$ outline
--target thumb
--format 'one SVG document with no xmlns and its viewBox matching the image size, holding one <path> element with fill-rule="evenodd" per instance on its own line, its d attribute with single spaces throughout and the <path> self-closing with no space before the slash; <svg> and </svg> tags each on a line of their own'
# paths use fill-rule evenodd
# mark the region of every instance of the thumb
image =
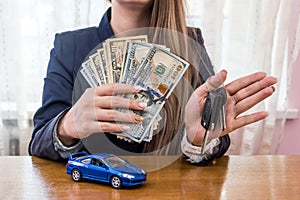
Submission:
<svg viewBox="0 0 300 200">
<path fill-rule="evenodd" d="M 227 71 L 225 70 L 221 70 L 221 71 L 216 74 L 216 75 L 209 77 L 205 83 L 206 86 L 208 91 L 213 91 L 220 87 L 222 84 L 223 86 L 223 84 L 226 79 L 227 75 Z"/>
</svg>

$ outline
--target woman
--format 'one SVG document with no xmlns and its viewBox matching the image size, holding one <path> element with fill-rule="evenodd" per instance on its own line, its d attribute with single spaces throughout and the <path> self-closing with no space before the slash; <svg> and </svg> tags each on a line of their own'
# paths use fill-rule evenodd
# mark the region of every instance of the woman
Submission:
<svg viewBox="0 0 300 200">
<path fill-rule="evenodd" d="M 208 144 L 204 151 L 207 155 L 204 161 L 200 154 L 205 131 L 200 123 L 202 110 L 209 90 L 213 90 L 222 85 L 226 78 L 227 72 L 224 70 L 207 80 L 214 71 L 205 50 L 200 30 L 187 27 L 185 23 L 184 5 L 182 0 L 111 0 L 111 6 L 102 18 L 99 27 L 90 28 L 57 34 L 51 54 L 44 86 L 42 107 L 37 111 L 34 117 L 35 126 L 29 148 L 30 154 L 55 160 L 66 159 L 69 153 L 79 151 L 82 147 L 82 141 L 95 135 L 105 135 L 100 132 L 105 132 L 106 137 L 115 144 L 130 152 L 153 152 L 162 148 L 166 152 L 171 151 L 167 144 L 171 141 L 176 141 L 175 151 L 179 149 L 180 143 L 172 138 L 178 137 L 182 142 L 182 151 L 193 163 L 206 164 L 216 157 L 223 155 L 229 147 L 230 141 L 227 134 L 240 127 L 263 119 L 268 116 L 266 112 L 260 112 L 240 117 L 238 116 L 275 92 L 272 85 L 276 83 L 275 77 L 268 77 L 261 72 L 245 76 L 226 85 L 227 94 L 226 115 L 226 129 L 211 136 Z M 112 132 L 116 133 L 126 131 L 129 127 L 122 122 L 139 124 L 142 119 L 137 115 L 118 112 L 112 108 L 122 108 L 143 111 L 147 105 L 137 100 L 128 100 L 115 94 L 138 93 L 141 89 L 125 84 L 108 84 L 93 88 L 83 89 L 83 93 L 72 106 L 72 94 L 78 70 L 85 58 L 96 45 L 115 35 L 140 27 L 157 27 L 175 31 L 191 37 L 200 44 L 201 53 L 204 58 L 203 63 L 207 67 L 196 66 L 189 68 L 183 77 L 188 80 L 194 91 L 191 96 L 189 92 L 182 93 L 181 98 L 186 104 L 183 110 L 177 109 L 179 102 L 175 95 L 171 95 L 164 107 L 164 126 L 150 143 L 130 143 L 119 139 L 114 135 L 107 133 Z M 152 42 L 163 43 L 165 38 L 158 29 L 154 29 Z M 165 41 L 175 51 L 178 46 L 176 42 Z M 184 85 L 177 85 L 178 91 L 185 91 Z M 192 51 L 186 46 L 187 54 Z"/>
</svg>

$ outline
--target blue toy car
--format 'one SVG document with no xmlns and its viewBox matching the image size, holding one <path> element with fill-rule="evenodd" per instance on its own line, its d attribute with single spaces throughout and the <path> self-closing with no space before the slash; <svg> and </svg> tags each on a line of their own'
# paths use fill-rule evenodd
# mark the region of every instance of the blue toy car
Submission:
<svg viewBox="0 0 300 200">
<path fill-rule="evenodd" d="M 78 152 L 69 155 L 69 159 L 66 165 L 66 173 L 71 175 L 72 179 L 77 182 L 83 179 L 93 180 L 108 183 L 110 183 L 113 188 L 120 188 L 123 186 L 133 186 L 137 185 L 142 184 L 146 181 L 146 173 L 139 167 L 115 155 L 103 153 L 99 154 L 93 154 L 91 155 L 86 152 Z"/>
</svg>

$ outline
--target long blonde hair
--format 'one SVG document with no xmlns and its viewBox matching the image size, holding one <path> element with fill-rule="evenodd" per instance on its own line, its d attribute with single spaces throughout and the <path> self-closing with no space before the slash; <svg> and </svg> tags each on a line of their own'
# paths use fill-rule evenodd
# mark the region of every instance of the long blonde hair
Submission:
<svg viewBox="0 0 300 200">
<path fill-rule="evenodd" d="M 154 0 L 150 23 L 150 27 L 155 27 L 153 35 L 153 43 L 159 43 L 167 46 L 178 55 L 187 59 L 189 52 L 187 41 L 180 35 L 187 35 L 185 36 L 196 37 L 196 32 L 186 26 L 185 4 L 184 0 Z M 180 97 L 173 94 L 169 97 L 164 106 L 165 113 L 164 124 L 159 134 L 154 136 L 150 143 L 145 143 L 144 152 L 152 152 L 161 148 L 169 144 L 172 139 L 178 134 L 182 133 L 183 115 L 184 109 L 180 109 L 182 103 L 185 105 L 190 95 L 190 91 L 186 89 L 184 85 L 179 83 L 175 90 L 180 91 Z M 190 66 L 184 75 L 184 79 L 188 81 L 194 89 L 201 81 L 199 74 L 194 68 Z M 166 35 L 164 30 L 171 30 L 180 34 L 172 34 Z"/>
<path fill-rule="evenodd" d="M 194 29 L 187 27 L 186 20 L 186 13 L 185 0 L 153 0 L 152 11 L 149 27 L 153 27 L 149 31 L 150 40 L 154 43 L 165 45 L 170 48 L 172 52 L 184 58 L 189 58 L 190 51 L 187 38 L 182 37 L 183 34 L 197 41 L 202 40 Z M 181 95 L 177 95 L 171 94 L 164 106 L 165 113 L 163 113 L 163 127 L 158 134 L 153 136 L 151 142 L 144 144 L 144 153 L 152 152 L 159 150 L 169 144 L 178 134 L 182 133 L 183 118 L 184 110 L 182 108 L 186 103 L 190 95 L 193 90 L 203 82 L 199 74 L 199 70 L 192 66 L 190 66 L 184 75 L 184 79 L 188 81 L 192 89 L 192 91 L 187 89 L 185 85 L 179 82 L 174 91 L 177 90 Z M 169 34 L 171 30 L 180 34 Z M 181 139 L 182 134 L 177 138 Z M 195 51 L 191 54 L 195 55 Z"/>
</svg>

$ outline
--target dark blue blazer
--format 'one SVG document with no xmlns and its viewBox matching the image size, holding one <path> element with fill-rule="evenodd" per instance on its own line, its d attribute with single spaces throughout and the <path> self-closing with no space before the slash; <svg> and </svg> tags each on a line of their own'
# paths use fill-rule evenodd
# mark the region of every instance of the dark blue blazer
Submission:
<svg viewBox="0 0 300 200">
<path fill-rule="evenodd" d="M 110 7 L 104 15 L 98 27 L 91 27 L 79 30 L 71 31 L 55 35 L 54 47 L 50 53 L 50 58 L 47 70 L 47 74 L 44 80 L 44 84 L 42 100 L 42 106 L 37 111 L 34 116 L 34 128 L 29 146 L 29 154 L 54 160 L 58 160 L 62 158 L 56 150 L 53 143 L 53 132 L 55 125 L 62 113 L 63 113 L 70 109 L 75 98 L 72 99 L 74 86 L 78 71 L 82 63 L 90 52 L 99 44 L 114 35 L 110 24 L 111 12 Z M 229 137 L 227 136 L 221 138 L 221 143 L 219 147 L 219 151 L 213 158 L 224 154 L 228 148 L 230 143 Z M 200 74 L 203 80 L 205 80 L 214 72 L 207 55 L 208 62 L 210 68 L 205 70 L 200 70 Z M 200 45 L 204 47 L 200 30 L 198 28 L 198 38 L 195 38 L 199 41 Z M 137 145 L 136 149 L 140 149 L 141 145 Z M 81 92 L 88 86 L 86 85 Z"/>
</svg>

